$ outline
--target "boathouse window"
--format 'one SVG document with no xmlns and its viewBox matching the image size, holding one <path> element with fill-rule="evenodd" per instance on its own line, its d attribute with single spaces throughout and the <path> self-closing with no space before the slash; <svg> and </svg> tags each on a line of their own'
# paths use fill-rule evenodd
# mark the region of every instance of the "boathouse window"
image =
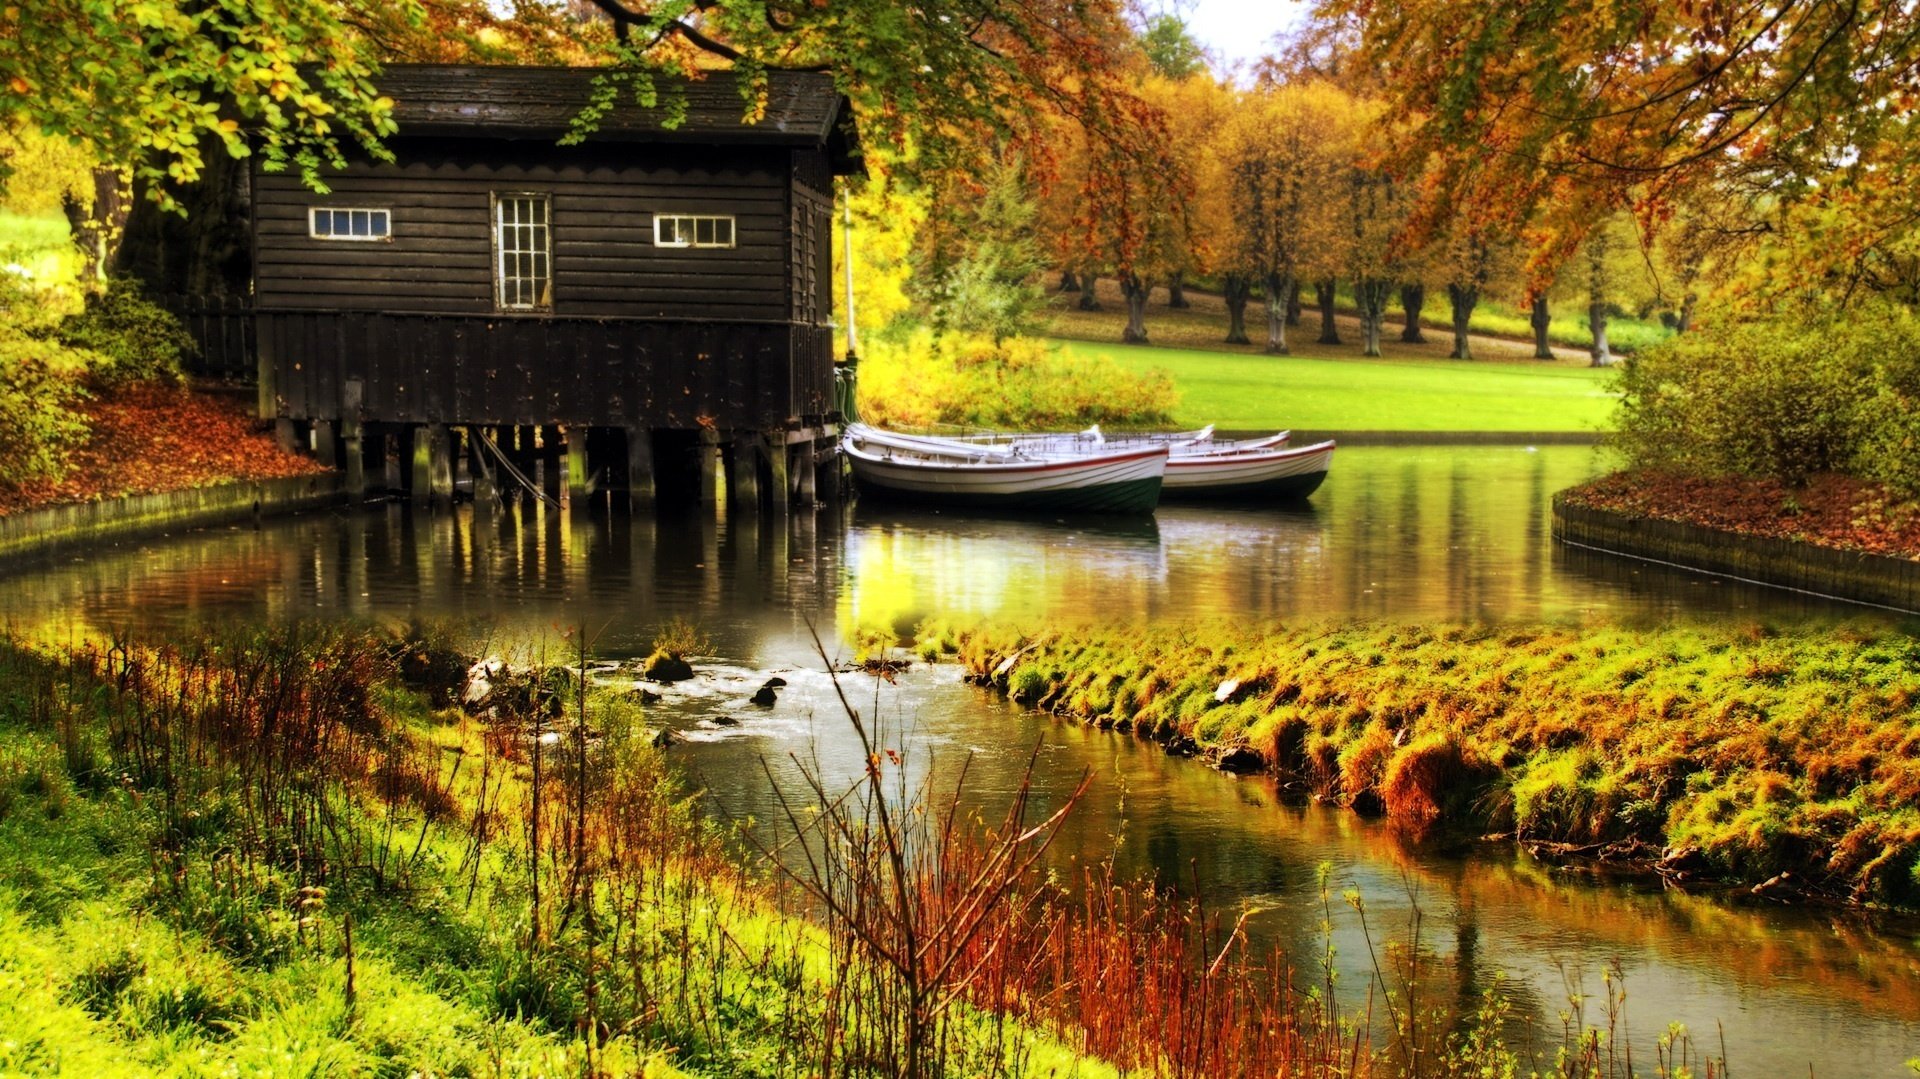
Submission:
<svg viewBox="0 0 1920 1079">
<path fill-rule="evenodd" d="M 309 207 L 310 236 L 317 239 L 356 241 L 380 241 L 390 239 L 390 211 L 386 209 L 363 208 Z"/>
<path fill-rule="evenodd" d="M 731 248 L 735 246 L 734 216 L 682 215 L 656 215 L 654 219 L 655 233 L 655 245 L 660 247 Z"/>
<path fill-rule="evenodd" d="M 552 302 L 550 217 L 548 196 L 541 194 L 495 194 L 496 295 L 498 307 L 504 310 L 528 310 L 549 308 Z"/>
</svg>

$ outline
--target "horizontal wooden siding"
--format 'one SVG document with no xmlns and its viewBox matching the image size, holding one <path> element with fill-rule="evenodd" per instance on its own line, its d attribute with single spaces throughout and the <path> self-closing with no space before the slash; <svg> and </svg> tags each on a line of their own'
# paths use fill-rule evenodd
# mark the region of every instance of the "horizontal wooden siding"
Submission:
<svg viewBox="0 0 1920 1079">
<path fill-rule="evenodd" d="M 572 153 L 551 146 L 474 142 L 452 147 L 396 141 L 400 164 L 357 164 L 327 179 L 331 194 L 315 195 L 290 174 L 260 174 L 255 177 L 256 300 L 262 308 L 483 314 L 494 311 L 491 193 L 542 192 L 551 198 L 554 316 L 777 319 L 789 317 L 788 155 L 782 151 L 650 146 Z M 729 249 L 656 248 L 652 242 L 655 213 L 728 214 L 736 218 L 736 247 Z M 316 205 L 391 209 L 392 239 L 378 242 L 328 241 L 308 237 L 308 209 Z"/>
</svg>

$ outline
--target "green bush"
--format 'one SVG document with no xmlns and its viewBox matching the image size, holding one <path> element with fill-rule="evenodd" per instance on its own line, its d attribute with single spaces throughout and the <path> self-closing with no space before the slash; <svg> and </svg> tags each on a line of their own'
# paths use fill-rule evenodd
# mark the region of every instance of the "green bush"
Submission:
<svg viewBox="0 0 1920 1079">
<path fill-rule="evenodd" d="M 60 478 L 64 474 L 66 452 L 85 438 L 89 426 L 76 408 L 85 395 L 71 369 L 85 366 L 89 359 L 59 344 L 30 337 L 0 311 L 0 486 Z"/>
<path fill-rule="evenodd" d="M 70 347 L 89 350 L 101 358 L 90 372 L 93 381 L 106 386 L 152 381 L 179 382 L 183 377 L 183 361 L 194 354 L 197 346 L 172 314 L 141 297 L 134 283 L 116 279 L 104 292 L 87 295 L 84 311 L 62 320 L 57 332 L 58 340 Z"/>
<path fill-rule="evenodd" d="M 1920 495 L 1920 477 L 1909 466 L 1920 445 L 1920 319 L 1900 307 L 1875 305 L 1857 312 L 1720 325 L 1678 336 L 1623 365 L 1620 386 L 1623 398 L 1617 441 L 1632 465 L 1707 476 L 1736 475 L 1771 477 L 1797 483 L 1816 473 L 1836 471 L 1884 482 L 1904 496 Z"/>
<path fill-rule="evenodd" d="M 1038 339 L 1013 337 L 997 342 L 985 337 L 920 331 L 899 342 L 880 342 L 868 348 L 860 365 L 860 417 L 880 425 L 911 428 L 939 424 L 1016 429 L 1075 428 L 1095 423 L 1124 427 L 1169 423 L 1178 398 L 1169 376 L 1158 370 L 1136 375 L 1103 356 L 1081 356 L 1055 348 Z"/>
</svg>

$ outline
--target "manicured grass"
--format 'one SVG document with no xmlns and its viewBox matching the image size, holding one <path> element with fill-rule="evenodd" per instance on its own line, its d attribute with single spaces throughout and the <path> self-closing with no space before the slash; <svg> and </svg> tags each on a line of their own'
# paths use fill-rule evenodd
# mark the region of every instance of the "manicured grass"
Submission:
<svg viewBox="0 0 1920 1079">
<path fill-rule="evenodd" d="M 1061 341 L 1060 350 L 1075 357 L 1107 355 L 1123 366 L 1141 373 L 1157 368 L 1169 373 L 1180 396 L 1175 410 L 1177 427 L 1212 423 L 1224 430 L 1288 428 L 1321 431 L 1597 431 L 1606 424 L 1615 403 L 1607 372 L 1563 365 L 1485 365 L 1413 360 L 1364 361 L 1303 355 L 1284 357 L 1234 355 L 1207 351 Z"/>
</svg>

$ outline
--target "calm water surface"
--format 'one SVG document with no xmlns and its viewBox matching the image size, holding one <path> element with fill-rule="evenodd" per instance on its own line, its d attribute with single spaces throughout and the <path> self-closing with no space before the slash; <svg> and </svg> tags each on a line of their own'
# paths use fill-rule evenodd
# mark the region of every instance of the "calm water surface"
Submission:
<svg viewBox="0 0 1920 1079">
<path fill-rule="evenodd" d="M 909 628 L 928 615 L 1084 620 L 1440 619 L 1646 626 L 1701 619 L 1885 621 L 1885 616 L 1784 593 L 1555 550 L 1548 537 L 1547 496 L 1605 466 L 1589 448 L 1345 448 L 1310 511 L 1167 507 L 1145 525 L 981 519 L 862 506 L 777 519 L 571 515 L 542 509 L 423 517 L 399 506 L 200 533 L 48 564 L 0 579 L 0 621 L 81 630 L 299 618 L 451 618 L 513 643 L 584 625 L 604 656 L 642 655 L 666 618 L 689 618 L 715 642 L 703 674 L 652 710 L 689 739 L 675 752 L 729 816 L 767 820 L 774 801 L 761 762 L 785 785 L 797 782 L 795 756 L 845 778 L 860 760 L 812 646 L 813 630 L 839 655 L 860 627 Z M 1372 971 L 1358 917 L 1339 897 L 1349 887 L 1361 891 L 1376 944 L 1408 938 L 1415 914 L 1433 1002 L 1470 1001 L 1500 976 L 1514 1001 L 1516 1030 L 1550 1055 L 1573 993 L 1590 996 L 1588 1019 L 1599 1020 L 1603 970 L 1617 961 L 1627 978 L 1627 1036 L 1644 1070 L 1668 1021 L 1683 1022 L 1717 1054 L 1722 1030 L 1734 1075 L 1897 1076 L 1920 1050 L 1920 941 L 1912 924 L 1871 925 L 1853 915 L 1774 909 L 1557 871 L 1500 848 L 1466 857 L 1406 846 L 1348 812 L 1286 804 L 1267 780 L 1226 777 L 1137 741 L 1022 714 L 940 667 L 915 669 L 890 687 L 851 677 L 848 689 L 939 782 L 971 754 L 970 797 L 993 807 L 1013 788 L 1036 745 L 1042 800 L 1060 797 L 1089 771 L 1095 785 L 1056 847 L 1062 862 L 1112 856 L 1122 870 L 1201 889 L 1220 910 L 1257 906 L 1249 931 L 1309 962 L 1326 947 L 1320 867 L 1330 868 L 1332 940 L 1344 990 L 1360 1000 Z M 771 669 L 792 683 L 771 711 L 744 702 Z"/>
</svg>

